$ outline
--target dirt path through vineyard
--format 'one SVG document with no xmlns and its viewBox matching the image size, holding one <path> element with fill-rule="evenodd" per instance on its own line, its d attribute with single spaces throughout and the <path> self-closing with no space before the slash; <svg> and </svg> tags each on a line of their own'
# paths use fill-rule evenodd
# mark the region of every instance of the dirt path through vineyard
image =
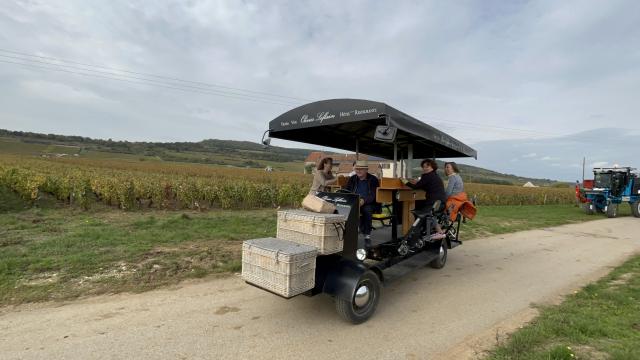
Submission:
<svg viewBox="0 0 640 360">
<path fill-rule="evenodd" d="M 420 269 L 385 288 L 376 315 L 363 325 L 353 326 L 338 318 L 330 298 L 319 296 L 311 298 L 301 296 L 288 301 L 242 283 L 238 277 L 184 284 L 179 287 L 142 293 L 95 297 L 72 302 L 39 304 L 0 309 L 0 353 L 3 359 L 218 359 L 336 359 L 359 358 L 382 359 L 475 358 L 507 332 L 516 328 L 535 315 L 532 304 L 558 301 L 560 297 L 601 276 L 632 254 L 640 251 L 640 219 L 624 217 L 504 235 L 470 241 L 451 251 L 447 265 L 443 270 Z"/>
</svg>

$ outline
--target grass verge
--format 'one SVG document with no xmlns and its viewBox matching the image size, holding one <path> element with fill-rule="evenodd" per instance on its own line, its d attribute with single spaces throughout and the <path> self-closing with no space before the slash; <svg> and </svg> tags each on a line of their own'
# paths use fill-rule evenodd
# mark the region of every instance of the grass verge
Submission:
<svg viewBox="0 0 640 360">
<path fill-rule="evenodd" d="M 463 225 L 463 229 L 460 236 L 462 240 L 467 240 L 479 237 L 548 227 L 600 219 L 604 219 L 607 217 L 603 214 L 591 215 L 586 215 L 582 209 L 571 205 L 532 205 L 528 206 L 492 206 L 480 207 L 478 211 L 478 216 L 473 221 L 469 221 Z M 631 211 L 630 207 L 623 204 L 619 208 L 619 216 L 631 216 Z"/>
<path fill-rule="evenodd" d="M 107 207 L 96 206 L 87 211 L 60 206 L 54 201 L 38 203 L 36 208 L 28 206 L 9 192 L 0 190 L 0 306 L 26 302 L 69 299 L 80 296 L 127 291 L 142 291 L 186 279 L 240 271 L 241 243 L 246 239 L 275 236 L 276 210 L 222 211 L 197 212 L 191 211 L 148 211 L 126 212 Z M 462 230 L 463 241 L 480 236 L 510 232 L 600 218 L 603 216 L 587 216 L 573 206 L 548 205 L 544 206 L 508 206 L 482 207 L 476 220 L 466 223 Z"/>
<path fill-rule="evenodd" d="M 241 240 L 275 235 L 276 210 L 188 212 L 124 212 L 105 207 L 85 211 L 67 208 L 25 208 L 20 202 L 8 198 L 14 206 L 13 211 L 0 211 L 0 306 L 27 302 L 73 298 L 84 295 L 130 291 L 141 291 L 173 283 L 184 279 L 240 271 Z"/>
<path fill-rule="evenodd" d="M 488 356 L 487 360 L 518 359 L 522 360 L 563 359 L 640 359 L 640 256 L 635 256 L 600 280 L 585 287 L 580 291 L 567 297 L 563 303 L 557 306 L 542 308 L 539 316 L 527 326 L 513 334 L 507 342 L 496 349 Z"/>
</svg>

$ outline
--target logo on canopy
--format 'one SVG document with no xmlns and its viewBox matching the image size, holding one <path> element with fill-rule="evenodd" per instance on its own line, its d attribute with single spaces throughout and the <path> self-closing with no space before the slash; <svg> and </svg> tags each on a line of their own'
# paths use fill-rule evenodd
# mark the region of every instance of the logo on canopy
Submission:
<svg viewBox="0 0 640 360">
<path fill-rule="evenodd" d="M 300 123 L 304 124 L 308 123 L 317 122 L 322 123 L 323 121 L 335 118 L 335 115 L 332 114 L 328 112 L 318 112 L 315 117 L 309 116 L 308 114 L 304 114 L 300 119 Z"/>
</svg>

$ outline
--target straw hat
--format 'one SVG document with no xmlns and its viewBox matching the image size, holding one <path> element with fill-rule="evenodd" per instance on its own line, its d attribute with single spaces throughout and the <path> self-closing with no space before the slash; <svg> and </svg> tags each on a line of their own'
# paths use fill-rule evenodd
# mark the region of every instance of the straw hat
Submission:
<svg viewBox="0 0 640 360">
<path fill-rule="evenodd" d="M 368 161 L 358 160 L 355 165 L 355 169 L 367 169 L 369 168 L 367 162 Z"/>
</svg>

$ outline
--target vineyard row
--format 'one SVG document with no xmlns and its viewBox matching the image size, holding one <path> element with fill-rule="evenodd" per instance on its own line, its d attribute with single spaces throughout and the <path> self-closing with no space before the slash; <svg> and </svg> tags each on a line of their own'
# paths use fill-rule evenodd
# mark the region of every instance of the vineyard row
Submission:
<svg viewBox="0 0 640 360">
<path fill-rule="evenodd" d="M 173 209 L 236 209 L 297 206 L 308 191 L 312 177 L 288 173 L 269 173 L 258 170 L 222 168 L 215 169 L 166 164 L 154 164 L 147 168 L 135 167 L 131 164 L 110 167 L 104 164 L 99 166 L 88 163 L 50 160 L 0 158 L 0 184 L 14 191 L 27 200 L 35 201 L 44 196 L 52 196 L 66 203 L 87 208 L 94 202 L 100 202 L 127 210 L 142 208 Z M 568 204 L 575 201 L 572 189 L 544 188 L 523 188 L 514 186 L 479 184 L 465 184 L 466 192 L 477 199 L 479 205 L 523 205 Z"/>
</svg>

